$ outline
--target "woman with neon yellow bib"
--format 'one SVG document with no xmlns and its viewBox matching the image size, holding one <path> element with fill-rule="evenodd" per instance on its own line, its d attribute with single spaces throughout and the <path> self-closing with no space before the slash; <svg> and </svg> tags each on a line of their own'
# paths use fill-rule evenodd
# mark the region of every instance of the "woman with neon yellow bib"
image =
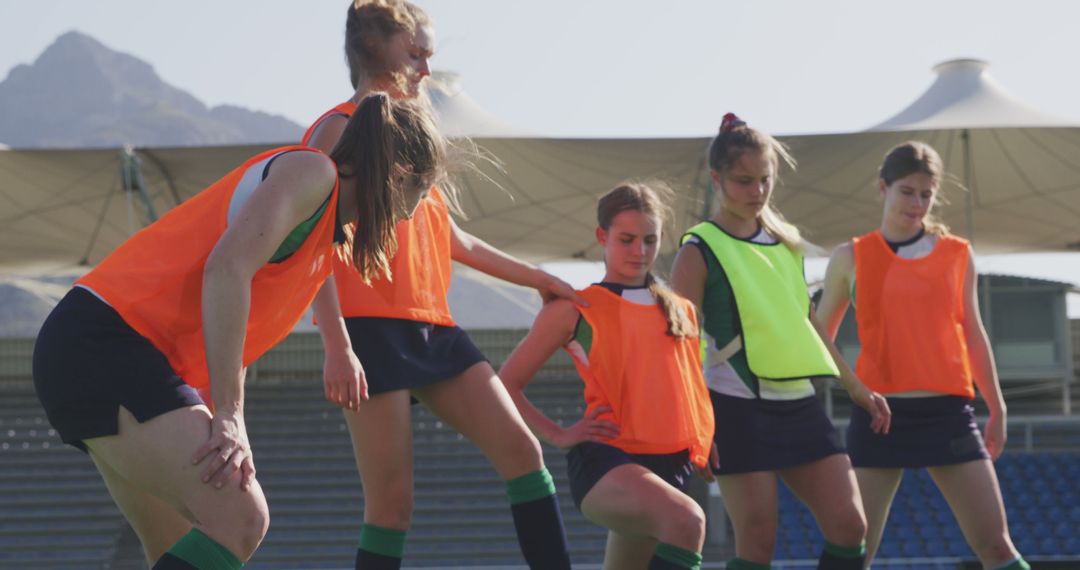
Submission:
<svg viewBox="0 0 1080 570">
<path fill-rule="evenodd" d="M 727 564 L 729 569 L 768 569 L 773 555 L 778 524 L 778 477 L 811 509 L 826 540 L 818 568 L 857 570 L 863 568 L 866 523 L 852 467 L 815 393 L 811 379 L 838 378 L 855 403 L 869 412 L 875 431 L 888 431 L 890 413 L 884 398 L 862 385 L 813 319 L 803 272 L 803 253 L 809 246 L 769 203 L 781 159 L 794 164 L 783 145 L 729 113 L 708 149 L 708 161 L 719 207 L 713 218 L 689 229 L 671 271 L 673 288 L 694 303 L 701 312 L 706 347 L 704 365 L 716 421 L 715 440 L 719 456 L 718 482 L 735 531 L 736 557 Z"/>
</svg>

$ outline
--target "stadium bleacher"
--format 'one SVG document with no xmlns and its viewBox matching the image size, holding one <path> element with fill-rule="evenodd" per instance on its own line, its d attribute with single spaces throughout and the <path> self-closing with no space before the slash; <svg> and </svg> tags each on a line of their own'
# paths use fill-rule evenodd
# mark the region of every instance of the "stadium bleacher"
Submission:
<svg viewBox="0 0 1080 570">
<path fill-rule="evenodd" d="M 996 464 L 1011 532 L 1015 545 L 1027 557 L 1034 560 L 1070 557 L 1080 560 L 1080 453 L 1056 452 L 1011 452 L 1002 456 Z M 904 567 L 903 561 L 913 559 L 974 558 L 947 504 L 925 470 L 907 470 L 897 493 L 876 561 L 891 569 Z M 824 541 L 809 511 L 797 501 L 787 488 L 781 485 L 781 531 L 775 553 L 776 560 L 815 559 Z"/>
<path fill-rule="evenodd" d="M 261 480 L 271 505 L 272 525 L 263 546 L 247 568 L 351 568 L 364 500 L 341 412 L 323 400 L 319 370 L 322 361 L 316 335 L 294 335 L 264 358 L 251 373 L 247 408 L 248 426 Z M 25 362 L 0 371 L 0 568 L 55 569 L 145 568 L 139 544 L 111 501 L 89 458 L 57 440 L 36 401 Z M 420 406 L 414 407 L 416 493 L 413 528 L 408 535 L 406 567 L 463 567 L 523 565 L 501 482 L 478 450 Z M 1040 419 L 1010 421 L 1010 449 L 997 465 L 1014 540 L 1024 554 L 1047 565 L 1055 561 L 1080 569 L 1080 422 L 1048 424 Z M 939 492 L 922 470 L 905 474 L 875 567 L 898 569 L 954 568 L 973 557 Z M 810 514 L 782 487 L 780 527 L 775 568 L 812 568 L 822 541 Z M 584 519 L 569 500 L 563 454 L 545 446 L 545 458 L 555 479 L 576 566 L 595 564 L 602 560 L 605 532 Z M 549 365 L 530 388 L 529 396 L 554 417 L 568 422 L 581 416 L 580 385 L 567 360 L 561 357 Z M 476 332 L 473 338 L 495 363 L 501 362 L 520 338 L 520 333 Z M 706 558 L 710 569 L 731 554 L 730 531 L 724 543 L 707 545 Z M 28 344 L 16 352 L 28 358 Z"/>
</svg>

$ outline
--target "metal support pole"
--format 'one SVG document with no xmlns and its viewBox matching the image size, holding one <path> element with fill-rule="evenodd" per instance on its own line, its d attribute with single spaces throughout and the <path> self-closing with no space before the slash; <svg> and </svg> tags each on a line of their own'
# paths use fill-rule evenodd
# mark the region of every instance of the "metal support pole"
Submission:
<svg viewBox="0 0 1080 570">
<path fill-rule="evenodd" d="M 961 134 L 961 139 L 963 151 L 964 183 L 967 190 L 966 195 L 966 212 L 967 238 L 974 247 L 975 241 L 975 233 L 973 212 L 975 205 L 975 194 L 976 190 L 973 178 L 973 168 L 970 144 L 970 133 L 968 129 L 964 129 Z"/>
<path fill-rule="evenodd" d="M 1057 335 L 1063 361 L 1062 410 L 1064 415 L 1071 416 L 1071 385 L 1075 377 L 1072 331 L 1070 320 L 1067 313 L 1067 293 L 1061 292 L 1055 301 L 1055 313 L 1058 324 L 1058 331 Z"/>
<path fill-rule="evenodd" d="M 137 193 L 141 199 L 145 208 L 147 217 L 149 223 L 156 221 L 158 216 L 146 187 L 141 168 L 141 160 L 131 144 L 126 144 L 121 151 L 121 178 L 124 190 L 133 194 Z"/>
</svg>

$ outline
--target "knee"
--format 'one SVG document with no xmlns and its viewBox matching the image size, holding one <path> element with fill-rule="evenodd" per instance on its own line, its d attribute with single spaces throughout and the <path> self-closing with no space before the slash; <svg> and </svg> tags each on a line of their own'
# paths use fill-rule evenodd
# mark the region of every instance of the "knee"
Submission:
<svg viewBox="0 0 1080 570">
<path fill-rule="evenodd" d="M 265 536 L 268 529 L 270 519 L 268 506 L 261 492 L 241 493 L 242 500 L 230 502 L 219 515 L 210 520 L 201 521 L 208 535 L 228 549 L 242 561 L 247 561 L 253 555 Z"/>
<path fill-rule="evenodd" d="M 365 485 L 364 514 L 364 521 L 384 528 L 406 530 L 410 527 L 413 510 L 413 491 L 411 486 L 399 481 L 392 484 L 378 487 Z"/>
<path fill-rule="evenodd" d="M 254 553 L 263 540 L 268 530 L 270 519 L 269 509 L 264 499 L 251 506 L 244 514 L 241 522 L 240 539 L 243 550 L 242 560 L 248 560 Z"/>
<path fill-rule="evenodd" d="M 736 553 L 738 557 L 748 560 L 759 562 L 766 562 L 772 560 L 776 542 L 776 519 L 765 515 L 755 515 L 739 521 L 733 521 L 736 543 Z"/>
<path fill-rule="evenodd" d="M 509 480 L 519 476 L 534 472 L 544 467 L 544 463 L 542 449 L 538 440 L 533 434 L 526 429 L 522 429 L 513 437 L 507 437 L 505 442 L 490 459 L 502 478 Z"/>
<path fill-rule="evenodd" d="M 865 539 L 867 531 L 867 524 L 865 516 L 856 508 L 851 508 L 843 512 L 824 524 L 822 530 L 826 540 L 831 543 L 840 546 L 850 546 L 859 544 Z"/>
<path fill-rule="evenodd" d="M 693 550 L 700 551 L 703 544 L 706 530 L 706 518 L 704 512 L 698 504 L 688 497 L 683 504 L 678 505 L 669 512 L 662 524 L 660 536 L 656 537 L 662 542 Z"/>
</svg>

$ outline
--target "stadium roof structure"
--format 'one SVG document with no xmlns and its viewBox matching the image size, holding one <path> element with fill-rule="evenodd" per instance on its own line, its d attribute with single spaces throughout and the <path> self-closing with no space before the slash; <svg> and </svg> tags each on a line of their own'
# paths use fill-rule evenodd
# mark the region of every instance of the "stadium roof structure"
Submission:
<svg viewBox="0 0 1080 570">
<path fill-rule="evenodd" d="M 782 173 L 783 186 L 776 189 L 777 206 L 813 241 L 828 248 L 877 226 L 880 219 L 875 170 L 888 148 L 907 139 L 925 140 L 940 151 L 951 176 L 970 190 L 951 193 L 953 204 L 942 215 L 958 234 L 973 238 L 981 253 L 1070 250 L 1080 246 L 1080 126 L 1033 110 L 1007 95 L 988 75 L 985 61 L 954 60 L 935 67 L 938 77 L 925 94 L 895 116 L 864 132 L 782 137 L 799 161 L 798 171 Z M 624 179 L 657 179 L 670 183 L 677 192 L 672 228 L 686 228 L 707 215 L 713 199 L 704 153 L 708 138 L 600 139 L 564 139 L 528 137 L 494 119 L 455 86 L 431 95 L 449 133 L 477 136 L 476 142 L 502 162 L 502 171 L 481 162 L 482 174 L 466 173 L 461 184 L 463 205 L 469 218 L 461 226 L 505 251 L 536 261 L 600 258 L 593 236 L 596 198 Z M 52 150 L 0 150 L 0 271 L 63 268 L 94 265 L 131 234 L 271 144 L 215 147 Z M 679 232 L 669 232 L 664 245 L 671 252 Z M 469 117 L 484 126 L 469 130 Z"/>
<path fill-rule="evenodd" d="M 808 229 L 810 239 L 829 246 L 878 226 L 881 214 L 877 188 L 877 168 L 888 149 L 906 140 L 922 140 L 939 150 L 953 184 L 946 184 L 946 196 L 952 203 L 939 212 L 955 233 L 971 239 L 981 253 L 1080 250 L 1080 123 L 1050 116 L 1012 98 L 990 77 L 986 61 L 959 58 L 935 66 L 937 78 L 927 91 L 899 113 L 862 133 L 785 137 L 800 165 L 798 172 L 790 176 L 778 199 L 781 210 L 795 223 Z"/>
</svg>

